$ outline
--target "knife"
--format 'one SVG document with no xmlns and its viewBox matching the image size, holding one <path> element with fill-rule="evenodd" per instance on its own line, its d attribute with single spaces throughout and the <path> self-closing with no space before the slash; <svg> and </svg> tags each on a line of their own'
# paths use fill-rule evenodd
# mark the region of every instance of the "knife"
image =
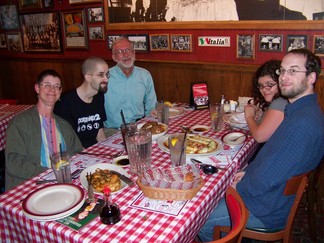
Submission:
<svg viewBox="0 0 324 243">
<path fill-rule="evenodd" d="M 119 176 L 119 178 L 130 186 L 134 184 L 134 183 L 131 179 L 124 175 L 119 172 L 112 170 L 110 170 L 111 172 Z"/>
</svg>

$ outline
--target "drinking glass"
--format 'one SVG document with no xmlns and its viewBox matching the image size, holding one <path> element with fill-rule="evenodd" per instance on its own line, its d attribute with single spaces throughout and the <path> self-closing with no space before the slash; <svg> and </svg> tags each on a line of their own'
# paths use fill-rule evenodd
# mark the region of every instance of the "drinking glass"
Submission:
<svg viewBox="0 0 324 243">
<path fill-rule="evenodd" d="M 220 103 L 212 103 L 209 108 L 210 108 L 211 126 L 214 131 L 216 131 L 221 130 L 222 126 L 222 120 L 221 111 L 222 107 Z"/>
<path fill-rule="evenodd" d="M 125 149 L 126 154 L 127 152 L 127 148 L 125 140 L 125 134 L 129 131 L 136 131 L 137 129 L 136 123 L 128 123 L 126 124 L 122 123 L 121 126 L 121 132 L 123 140 L 123 144 Z"/>
<path fill-rule="evenodd" d="M 128 156 L 130 164 L 130 169 L 132 173 L 140 175 L 144 173 L 143 172 L 151 167 L 151 162 L 152 140 L 152 135 L 150 131 L 143 129 L 145 130 L 128 131 L 125 136 L 126 143 L 128 151 Z"/>
<path fill-rule="evenodd" d="M 186 141 L 185 134 L 183 133 L 176 133 L 178 134 L 173 134 L 169 135 L 168 140 L 168 145 L 170 152 L 171 164 L 172 162 L 172 167 L 181 166 L 186 164 Z"/>
<path fill-rule="evenodd" d="M 158 118 L 158 122 L 162 123 L 163 121 L 163 110 L 164 104 L 163 100 L 158 100 L 160 101 L 157 101 L 155 106 L 157 118 Z"/>
<path fill-rule="evenodd" d="M 70 183 L 71 181 L 71 173 L 70 160 L 69 156 L 67 152 L 63 152 L 61 153 L 55 153 L 50 157 L 52 169 L 53 169 L 57 182 L 58 183 Z"/>
</svg>

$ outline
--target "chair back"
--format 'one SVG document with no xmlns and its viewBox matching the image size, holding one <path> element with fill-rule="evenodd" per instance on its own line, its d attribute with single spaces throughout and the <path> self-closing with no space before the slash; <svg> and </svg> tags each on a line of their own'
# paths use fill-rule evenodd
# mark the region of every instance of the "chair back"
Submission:
<svg viewBox="0 0 324 243">
<path fill-rule="evenodd" d="M 230 232 L 224 237 L 218 240 L 212 242 L 217 243 L 234 243 L 241 242 L 242 238 L 242 232 L 246 225 L 248 218 L 248 211 L 242 199 L 238 193 L 233 187 L 229 187 L 226 193 L 226 202 L 229 212 L 232 226 Z"/>
<path fill-rule="evenodd" d="M 0 104 L 7 104 L 14 105 L 18 104 L 18 100 L 12 99 L 0 99 Z"/>
</svg>

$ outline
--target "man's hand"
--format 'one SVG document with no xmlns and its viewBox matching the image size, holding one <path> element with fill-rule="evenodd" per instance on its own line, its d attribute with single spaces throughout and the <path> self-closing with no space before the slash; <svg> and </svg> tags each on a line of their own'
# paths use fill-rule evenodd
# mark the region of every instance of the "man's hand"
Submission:
<svg viewBox="0 0 324 243">
<path fill-rule="evenodd" d="M 232 182 L 231 186 L 236 189 L 236 186 L 239 181 L 241 181 L 241 180 L 245 174 L 245 171 L 239 171 L 241 172 L 237 172 L 234 177 L 234 181 Z"/>
</svg>

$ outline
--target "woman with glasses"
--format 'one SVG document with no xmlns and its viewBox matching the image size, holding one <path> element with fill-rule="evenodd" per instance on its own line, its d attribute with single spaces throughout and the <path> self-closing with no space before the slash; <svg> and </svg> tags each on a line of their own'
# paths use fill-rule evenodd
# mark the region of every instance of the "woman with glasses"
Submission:
<svg viewBox="0 0 324 243">
<path fill-rule="evenodd" d="M 6 158 L 6 191 L 37 175 L 51 167 L 50 156 L 54 153 L 62 151 L 66 151 L 71 155 L 80 152 L 83 148 L 77 136 L 68 122 L 57 116 L 53 113 L 54 105 L 60 97 L 62 90 L 60 75 L 55 70 L 48 69 L 40 73 L 34 88 L 38 96 L 38 101 L 36 105 L 30 109 L 20 113 L 14 117 L 8 126 L 7 133 L 5 154 Z"/>
<path fill-rule="evenodd" d="M 279 68 L 280 70 L 280 61 L 276 60 L 270 60 L 259 67 L 254 77 L 253 82 L 254 104 L 249 104 L 244 107 L 245 117 L 251 133 L 255 140 L 259 143 L 263 143 L 267 141 L 278 127 L 283 120 L 284 116 L 284 109 L 287 104 L 287 100 L 280 96 L 280 91 L 278 85 L 278 79 L 279 75 L 276 73 Z M 256 122 L 256 115 L 259 108 L 264 112 L 260 121 L 261 122 Z"/>
</svg>

